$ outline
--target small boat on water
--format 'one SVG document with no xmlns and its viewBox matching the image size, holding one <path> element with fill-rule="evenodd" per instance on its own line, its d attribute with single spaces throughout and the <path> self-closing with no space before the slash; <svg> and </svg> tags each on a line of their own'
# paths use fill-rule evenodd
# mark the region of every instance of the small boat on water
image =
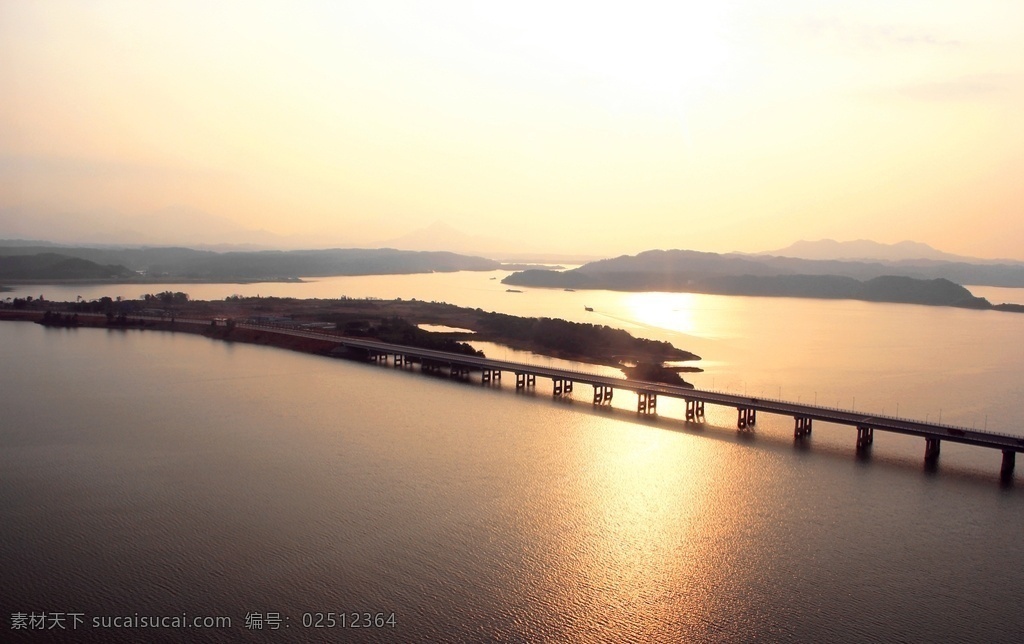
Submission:
<svg viewBox="0 0 1024 644">
<path fill-rule="evenodd" d="M 594 309 L 592 307 L 586 306 L 584 307 L 586 312 L 593 312 Z"/>
<path fill-rule="evenodd" d="M 575 292 L 575 289 L 569 288 L 564 288 L 563 290 L 566 292 Z"/>
<path fill-rule="evenodd" d="M 517 289 L 506 289 L 506 292 L 513 293 L 522 293 L 522 291 Z"/>
</svg>

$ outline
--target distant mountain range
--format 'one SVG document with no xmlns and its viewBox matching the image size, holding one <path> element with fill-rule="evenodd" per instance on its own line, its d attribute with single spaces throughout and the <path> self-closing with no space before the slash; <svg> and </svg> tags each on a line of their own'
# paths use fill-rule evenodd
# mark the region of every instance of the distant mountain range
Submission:
<svg viewBox="0 0 1024 644">
<path fill-rule="evenodd" d="M 371 249 L 389 248 L 399 250 L 449 252 L 519 263 L 559 263 L 580 264 L 600 257 L 561 253 L 544 240 L 522 240 L 506 234 L 499 236 L 468 234 L 440 220 L 398 236 L 387 236 L 386 231 L 394 230 L 397 223 L 382 217 L 351 221 L 341 236 L 329 233 L 282 235 L 265 230 L 248 228 L 229 219 L 183 205 L 176 205 L 145 213 L 129 215 L 113 212 L 77 212 L 69 213 L 21 207 L 0 207 L 0 237 L 10 238 L 0 241 L 4 245 L 117 247 L 134 246 L 185 247 L 204 250 L 231 251 L 322 248 L 326 246 Z M 35 239 L 46 239 L 46 242 L 27 242 Z"/>
<path fill-rule="evenodd" d="M 771 256 L 707 253 L 683 250 L 652 250 L 637 255 L 597 261 L 569 271 L 530 270 L 514 273 L 503 281 L 509 285 L 635 291 L 665 291 L 864 300 L 989 308 L 990 303 L 971 294 L 961 283 L 1024 287 L 1024 265 L 980 265 L 929 260 L 925 265 L 906 265 L 832 260 L 824 261 Z"/>
<path fill-rule="evenodd" d="M 944 262 L 932 260 L 914 260 L 894 262 L 840 260 L 811 260 L 763 255 L 721 254 L 682 250 L 652 250 L 633 256 L 627 256 L 590 263 L 577 270 L 583 273 L 594 274 L 611 272 L 628 274 L 645 273 L 691 278 L 705 275 L 762 276 L 791 275 L 829 275 L 849 277 L 862 281 L 889 275 L 905 276 L 917 279 L 945 279 L 964 285 L 1024 287 L 1024 264 L 974 264 L 962 262 Z"/>
<path fill-rule="evenodd" d="M 411 232 L 396 238 L 381 241 L 375 246 L 408 250 L 435 251 L 446 251 L 484 256 L 493 259 L 509 262 L 550 264 L 554 263 L 579 264 L 599 259 L 599 256 L 589 256 L 560 253 L 537 246 L 535 242 L 526 242 L 512 238 L 467 234 L 439 220 L 426 227 Z"/>
<path fill-rule="evenodd" d="M 67 248 L 20 246 L 0 247 L 0 278 L 11 280 L 125 278 L 175 278 L 211 281 L 291 279 L 301 277 L 470 271 L 486 271 L 500 269 L 500 264 L 493 260 L 444 252 L 419 252 L 388 249 L 340 249 L 297 251 L 217 252 L 178 248 Z"/>
<path fill-rule="evenodd" d="M 980 264 L 1024 264 L 1014 260 L 995 260 L 956 255 L 938 250 L 925 243 L 910 241 L 904 241 L 893 244 L 885 244 L 869 240 L 860 240 L 840 242 L 829 238 L 816 241 L 801 240 L 784 248 L 772 251 L 767 251 L 757 254 L 813 260 L 846 260 L 896 262 L 904 262 L 935 261 Z"/>
</svg>

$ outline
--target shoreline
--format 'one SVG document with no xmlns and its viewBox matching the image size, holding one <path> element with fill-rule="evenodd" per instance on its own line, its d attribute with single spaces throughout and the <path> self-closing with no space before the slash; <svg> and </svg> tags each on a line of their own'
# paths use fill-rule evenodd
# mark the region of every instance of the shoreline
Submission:
<svg viewBox="0 0 1024 644">
<path fill-rule="evenodd" d="M 104 317 L 80 316 L 78 324 L 73 326 L 43 325 L 50 328 L 71 330 L 81 328 L 94 329 L 106 329 L 112 331 L 156 331 L 188 333 L 229 342 L 235 341 L 264 346 L 269 346 L 318 355 L 328 356 L 331 349 L 337 345 L 333 342 L 326 340 L 322 341 L 251 329 L 237 328 L 230 330 L 222 326 L 216 327 L 186 322 L 143 320 L 141 324 L 110 324 Z M 10 311 L 0 311 L 0 321 L 21 321 L 41 324 L 45 313 L 37 311 L 24 312 Z"/>
<path fill-rule="evenodd" d="M 881 304 L 901 304 L 974 310 L 992 310 L 1004 312 L 1024 313 L 1024 305 L 1011 303 L 994 304 L 982 297 L 975 296 L 965 287 L 946 280 L 931 280 L 887 275 L 865 281 L 831 275 L 731 276 L 714 281 L 707 276 L 665 282 L 660 275 L 637 274 L 648 280 L 635 281 L 636 275 L 629 275 L 630 280 L 620 281 L 616 279 L 617 274 L 599 274 L 594 278 L 586 273 L 581 277 L 571 271 L 519 271 L 503 279 L 502 284 L 518 287 L 553 290 L 570 288 L 577 291 L 602 290 L 625 293 L 661 292 L 740 297 L 791 298 L 824 301 L 845 300 Z M 844 287 L 853 288 L 850 283 L 856 283 L 858 291 L 843 292 L 827 280 L 845 280 Z M 938 293 L 928 292 L 930 288 L 941 282 L 945 283 Z M 876 293 L 864 290 L 874 284 L 880 288 Z M 886 286 L 883 280 L 895 280 L 895 285 Z M 955 298 L 948 291 L 956 291 Z"/>
<path fill-rule="evenodd" d="M 17 279 L 5 278 L 4 285 L 0 285 L 0 291 L 8 291 L 15 290 L 10 286 L 43 285 L 63 286 L 86 285 L 101 285 L 105 284 L 116 285 L 181 284 L 246 284 L 269 283 L 309 283 L 309 280 L 298 277 L 222 279 L 172 276 L 165 277 L 152 277 L 126 278 L 122 277 L 110 278 L 52 279 Z"/>
<path fill-rule="evenodd" d="M 679 374 L 703 372 L 701 367 L 664 364 L 700 360 L 699 356 L 666 343 L 637 338 L 621 330 L 545 318 L 530 318 L 491 313 L 446 304 L 396 300 L 300 300 L 273 298 L 244 298 L 221 301 L 189 301 L 158 310 L 140 308 L 161 303 L 108 303 L 106 309 L 97 309 L 97 303 L 33 301 L 21 309 L 0 308 L 0 320 L 30 321 L 58 328 L 93 328 L 180 331 L 228 341 L 238 341 L 326 355 L 337 345 L 329 340 L 321 341 L 237 326 L 232 321 L 259 319 L 262 324 L 293 326 L 333 324 L 339 336 L 363 338 L 453 352 L 473 350 L 467 341 L 488 342 L 539 356 L 619 369 L 629 379 L 643 365 L 644 380 L 657 379 L 668 384 L 691 386 Z M 428 332 L 414 327 L 419 324 L 434 324 L 474 330 L 470 332 Z M 173 321 L 175 317 L 204 320 L 202 324 Z"/>
</svg>

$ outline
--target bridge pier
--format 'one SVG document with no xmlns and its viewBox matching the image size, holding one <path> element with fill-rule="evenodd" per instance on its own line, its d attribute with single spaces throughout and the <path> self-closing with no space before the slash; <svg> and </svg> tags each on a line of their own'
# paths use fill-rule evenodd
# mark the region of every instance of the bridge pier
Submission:
<svg viewBox="0 0 1024 644">
<path fill-rule="evenodd" d="M 812 429 L 812 421 L 811 417 L 795 416 L 795 424 L 794 439 L 802 439 L 811 435 Z"/>
<path fill-rule="evenodd" d="M 705 417 L 705 402 L 701 400 L 686 399 L 686 421 L 691 422 L 702 422 Z"/>
<path fill-rule="evenodd" d="M 553 386 L 553 395 L 558 396 L 571 393 L 573 390 L 573 381 L 568 379 L 552 378 Z"/>
<path fill-rule="evenodd" d="M 657 400 L 657 395 L 654 393 L 642 392 L 638 392 L 638 408 L 637 410 L 639 414 L 656 414 Z"/>
<path fill-rule="evenodd" d="M 742 407 L 738 407 L 738 418 L 737 425 L 738 429 L 743 430 L 753 427 L 756 423 L 756 410 L 752 408 Z"/>
<path fill-rule="evenodd" d="M 424 359 L 421 362 L 421 373 L 432 373 L 438 370 L 438 365 L 430 360 Z"/>
<path fill-rule="evenodd" d="M 516 372 L 516 388 L 517 390 L 529 387 L 535 386 L 536 376 L 533 374 L 521 372 Z"/>
<path fill-rule="evenodd" d="M 856 447 L 858 451 L 866 450 L 873 442 L 873 428 L 866 426 L 857 426 L 857 433 L 858 431 Z"/>
<path fill-rule="evenodd" d="M 468 367 L 461 365 L 450 365 L 450 378 L 464 378 L 468 377 L 470 371 Z"/>
<path fill-rule="evenodd" d="M 1016 452 L 1012 450 L 1003 450 L 1002 453 L 1001 478 L 1004 480 L 1012 479 L 1015 463 L 1015 456 Z"/>
<path fill-rule="evenodd" d="M 884 416 L 873 417 L 862 411 L 829 408 L 808 404 L 772 402 L 738 395 L 653 384 L 654 390 L 638 391 L 637 410 L 639 414 L 657 414 L 657 393 L 685 400 L 686 422 L 703 421 L 706 402 L 735 407 L 738 413 L 737 425 L 741 433 L 753 431 L 759 406 L 766 411 L 791 415 L 795 421 L 794 437 L 797 441 L 811 435 L 813 418 L 836 424 L 856 427 L 858 460 L 869 460 L 874 428 L 866 423 L 878 423 L 878 430 L 925 438 L 925 464 L 937 461 L 943 439 L 1002 452 L 1001 475 L 1012 479 L 1017 451 L 1024 451 L 1024 439 L 992 432 Z M 441 369 L 450 369 L 453 377 L 467 375 L 471 370 L 481 370 L 484 383 L 502 378 L 498 366 L 515 374 L 517 390 L 535 386 L 537 376 L 552 379 L 555 395 L 571 392 L 576 380 L 594 388 L 593 405 L 606 405 L 612 402 L 614 386 L 624 387 L 630 392 L 643 384 L 592 373 L 572 373 L 558 368 L 494 360 L 440 351 L 420 349 L 366 339 L 296 331 L 244 323 L 244 328 L 269 328 L 269 332 L 328 340 L 334 345 L 331 355 L 367 362 L 379 362 L 393 356 L 395 366 L 418 366 L 423 374 L 441 373 Z M 210 321 L 187 320 L 184 322 L 205 324 Z"/>
</svg>

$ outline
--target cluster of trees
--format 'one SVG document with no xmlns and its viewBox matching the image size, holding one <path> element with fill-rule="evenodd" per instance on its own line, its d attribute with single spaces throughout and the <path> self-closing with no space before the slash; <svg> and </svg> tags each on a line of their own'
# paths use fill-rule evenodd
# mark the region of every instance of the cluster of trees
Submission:
<svg viewBox="0 0 1024 644">
<path fill-rule="evenodd" d="M 74 303 L 68 303 L 66 306 L 74 311 L 85 313 L 103 313 L 112 314 L 115 308 L 116 303 L 120 309 L 123 305 L 120 298 L 115 299 L 107 296 L 91 301 L 80 300 Z"/>
<path fill-rule="evenodd" d="M 8 298 L 11 307 L 15 309 L 24 309 L 28 307 L 34 300 L 33 296 L 28 296 L 25 298 Z"/>
<path fill-rule="evenodd" d="M 478 312 L 479 331 L 498 340 L 515 341 L 532 346 L 536 350 L 568 353 L 597 358 L 612 358 L 616 356 L 627 356 L 644 357 L 655 360 L 683 360 L 700 359 L 695 354 L 675 348 L 670 343 L 633 337 L 626 331 L 609 327 L 548 318 L 526 318 L 503 314 Z"/>
<path fill-rule="evenodd" d="M 157 294 L 145 294 L 142 298 L 145 303 L 150 305 L 159 303 L 165 305 L 180 305 L 187 304 L 190 298 L 188 294 L 183 292 L 177 292 L 165 291 Z"/>
<path fill-rule="evenodd" d="M 341 319 L 336 321 L 339 329 L 343 329 L 346 335 L 368 337 L 384 342 L 474 356 L 485 357 L 484 353 L 467 344 L 423 330 L 401 317 L 382 318 L 376 325 L 364 319 Z"/>
<path fill-rule="evenodd" d="M 623 371 L 629 379 L 653 382 L 659 382 L 668 384 L 693 388 L 692 384 L 684 380 L 674 368 L 654 363 L 641 363 L 631 367 L 622 367 Z"/>
<path fill-rule="evenodd" d="M 53 312 L 46 310 L 40 323 L 45 326 L 70 327 L 76 327 L 80 324 L 78 314 L 62 314 L 58 312 Z"/>
<path fill-rule="evenodd" d="M 137 309 L 137 303 L 129 301 L 123 301 L 121 297 L 113 298 L 105 296 L 95 300 L 87 301 L 79 297 L 76 302 L 61 303 L 60 306 L 73 312 L 84 313 L 111 313 Z M 6 304 L 15 309 L 38 309 L 48 306 L 42 295 L 37 298 L 29 296 L 23 298 L 8 298 Z"/>
</svg>

